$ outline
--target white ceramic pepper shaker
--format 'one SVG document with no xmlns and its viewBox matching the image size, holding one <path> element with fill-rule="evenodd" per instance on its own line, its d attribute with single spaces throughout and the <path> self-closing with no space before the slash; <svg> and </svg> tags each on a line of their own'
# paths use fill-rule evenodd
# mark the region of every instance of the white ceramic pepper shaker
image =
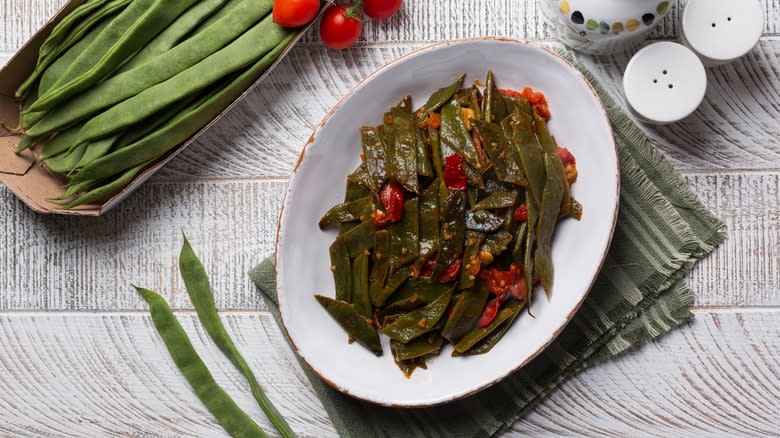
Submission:
<svg viewBox="0 0 780 438">
<path fill-rule="evenodd" d="M 759 0 L 689 0 L 684 9 L 681 20 L 681 35 L 684 43 L 698 55 L 706 65 L 710 66 L 729 62 L 745 55 L 756 45 L 762 34 L 764 26 L 764 15 Z"/>
<path fill-rule="evenodd" d="M 703 64 L 696 54 L 683 45 L 671 42 L 659 42 L 647 46 L 638 51 L 627 64 L 623 79 L 624 91 L 628 102 L 635 115 L 647 122 L 657 124 L 671 123 L 683 119 L 692 113 L 702 102 L 706 89 L 707 79 Z"/>
</svg>

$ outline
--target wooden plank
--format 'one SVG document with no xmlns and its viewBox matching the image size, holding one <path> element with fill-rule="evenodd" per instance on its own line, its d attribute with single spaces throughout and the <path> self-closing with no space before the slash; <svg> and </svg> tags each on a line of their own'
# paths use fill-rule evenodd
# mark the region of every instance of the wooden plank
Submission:
<svg viewBox="0 0 780 438">
<path fill-rule="evenodd" d="M 780 351 L 777 340 L 780 323 L 777 312 L 751 312 L 731 314 L 699 314 L 692 324 L 575 377 L 514 426 L 507 436 L 570 435 L 585 436 L 769 436 L 780 428 L 777 407 L 780 403 Z M 193 394 L 166 352 L 146 314 L 52 314 L 0 314 L 0 384 L 1 434 L 22 437 L 47 436 L 138 436 L 224 436 L 224 432 Z M 271 398 L 296 431 L 304 437 L 334 437 L 335 432 L 271 317 L 266 312 L 223 315 L 228 329 Z M 211 343 L 191 313 L 178 315 L 195 346 L 221 384 L 268 431 L 269 425 L 252 399 L 243 378 Z"/>
<path fill-rule="evenodd" d="M 0 189 L 0 266 L 6 266 L 0 272 L 0 310 L 127 310 L 143 308 L 143 303 L 128 285 L 135 283 L 172 294 L 172 305 L 177 308 L 190 308 L 177 269 L 177 256 L 181 244 L 180 231 L 186 232 L 208 269 L 216 292 L 218 307 L 226 309 L 263 309 L 263 304 L 245 273 L 274 250 L 277 216 L 286 185 L 286 180 L 272 181 L 238 180 L 234 181 L 147 183 L 111 212 L 100 218 L 81 218 L 39 215 L 31 211 L 4 188 Z M 727 222 L 729 237 L 711 256 L 701 262 L 688 277 L 696 297 L 695 306 L 703 307 L 780 305 L 780 178 L 779 172 L 743 172 L 730 174 L 692 173 L 685 175 L 689 183 L 705 204 Z"/>
<path fill-rule="evenodd" d="M 406 1 L 400 13 L 386 21 L 366 20 L 360 44 L 400 42 L 436 41 L 490 35 L 503 36 L 533 40 L 554 38 L 553 29 L 547 24 L 541 9 L 541 0 L 516 1 L 512 0 L 474 0 L 467 2 L 454 2 L 447 0 L 431 0 L 427 1 Z M 0 51 L 12 51 L 17 49 L 64 4 L 66 0 L 7 0 L 0 3 Z M 780 33 L 780 3 L 776 0 L 761 0 L 767 18 L 764 30 L 765 35 L 774 35 Z M 675 8 L 669 15 L 651 34 L 650 38 L 674 38 L 678 36 L 677 25 L 681 8 Z M 319 38 L 316 31 L 311 31 L 303 41 L 319 44 Z"/>
</svg>

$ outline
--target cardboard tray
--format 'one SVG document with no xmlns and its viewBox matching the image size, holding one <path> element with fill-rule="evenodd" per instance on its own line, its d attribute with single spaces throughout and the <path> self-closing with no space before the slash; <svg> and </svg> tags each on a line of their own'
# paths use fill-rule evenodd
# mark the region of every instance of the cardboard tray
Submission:
<svg viewBox="0 0 780 438">
<path fill-rule="evenodd" d="M 306 31 L 307 27 L 302 29 L 274 63 L 270 65 L 256 81 L 225 109 L 205 126 L 153 165 L 138 175 L 123 190 L 101 204 L 87 204 L 68 210 L 56 210 L 57 205 L 46 200 L 64 193 L 63 184 L 67 182 L 65 178 L 48 170 L 46 166 L 36 158 L 42 146 L 40 144 L 18 155 L 13 152 L 21 137 L 0 126 L 0 181 L 8 187 L 18 198 L 36 212 L 47 214 L 57 214 L 83 216 L 99 216 L 115 206 L 136 189 L 161 167 L 187 147 L 245 96 L 254 89 L 283 58 Z M 71 11 L 87 0 L 70 0 L 38 31 L 31 38 L 0 71 L 0 122 L 7 127 L 14 127 L 19 125 L 19 104 L 14 96 L 17 88 L 34 69 L 39 49 L 55 25 Z"/>
</svg>

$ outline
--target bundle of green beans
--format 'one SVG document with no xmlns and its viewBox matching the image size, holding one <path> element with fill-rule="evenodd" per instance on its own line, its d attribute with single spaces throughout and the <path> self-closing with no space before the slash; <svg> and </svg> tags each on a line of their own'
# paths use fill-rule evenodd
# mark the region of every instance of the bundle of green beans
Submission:
<svg viewBox="0 0 780 438">
<path fill-rule="evenodd" d="M 39 157 L 51 170 L 68 178 L 64 194 L 50 201 L 61 202 L 60 209 L 104 201 L 120 191 L 142 171 L 166 155 L 211 121 L 245 91 L 280 56 L 300 30 L 283 28 L 272 22 L 272 0 L 88 0 L 59 22 L 40 48 L 36 68 L 16 92 L 21 102 L 20 129 L 24 134 L 17 148 L 17 154 L 39 142 L 43 143 Z"/>
</svg>

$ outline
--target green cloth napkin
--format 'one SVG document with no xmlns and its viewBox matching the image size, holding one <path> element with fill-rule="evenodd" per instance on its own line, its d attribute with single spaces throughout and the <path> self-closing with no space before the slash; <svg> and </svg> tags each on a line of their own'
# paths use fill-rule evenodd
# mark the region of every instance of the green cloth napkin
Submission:
<svg viewBox="0 0 780 438">
<path fill-rule="evenodd" d="M 693 297 L 683 278 L 695 263 L 714 249 L 725 237 L 725 225 L 701 204 L 681 176 L 649 143 L 647 138 L 585 69 L 578 66 L 594 87 L 602 100 L 612 124 L 620 156 L 621 186 L 619 214 L 613 241 L 602 269 L 591 291 L 572 320 L 552 344 L 527 366 L 499 383 L 466 399 L 431 408 L 399 409 L 376 406 L 345 396 L 324 383 L 301 361 L 302 367 L 340 435 L 346 437 L 486 437 L 496 435 L 519 419 L 568 378 L 581 370 L 672 329 L 694 317 L 689 310 Z M 248 274 L 268 299 L 271 310 L 279 324 L 273 262 L 269 257 Z"/>
</svg>

